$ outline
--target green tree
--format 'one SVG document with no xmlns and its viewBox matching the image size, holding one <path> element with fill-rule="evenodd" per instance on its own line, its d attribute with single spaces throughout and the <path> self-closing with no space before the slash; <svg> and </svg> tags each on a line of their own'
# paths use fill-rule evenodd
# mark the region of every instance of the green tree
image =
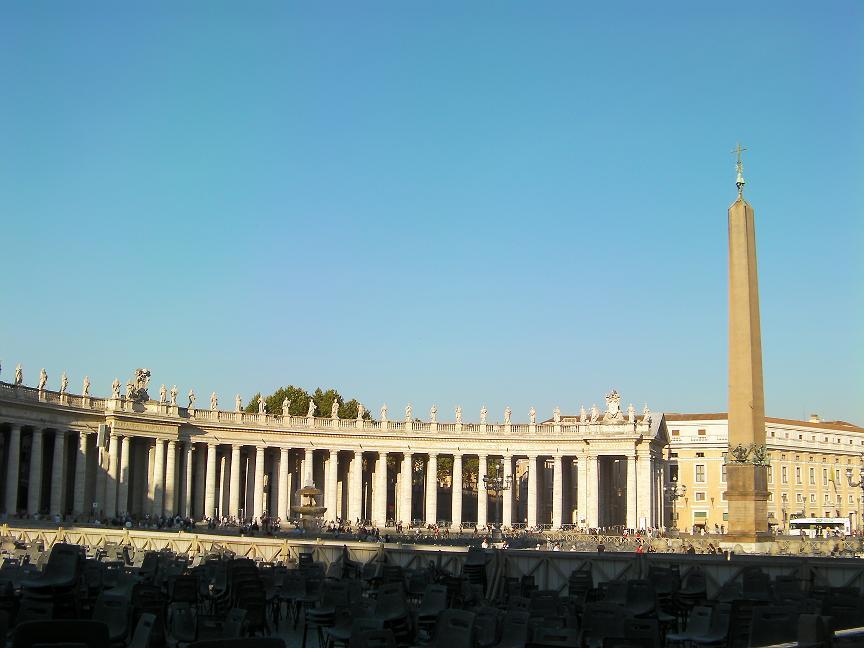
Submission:
<svg viewBox="0 0 864 648">
<path fill-rule="evenodd" d="M 282 402 L 287 398 L 290 402 L 289 411 L 291 416 L 305 417 L 308 411 L 308 404 L 311 396 L 304 388 L 289 385 L 278 389 L 268 396 L 264 397 L 268 413 L 282 415 Z M 333 400 L 339 401 L 339 418 L 356 418 L 360 405 L 359 401 L 352 399 L 346 402 L 339 392 L 332 388 L 325 391 L 318 387 L 311 397 L 316 406 L 315 416 L 330 417 Z M 258 405 L 262 396 L 260 392 L 252 397 L 245 408 L 245 412 L 254 413 L 258 412 Z M 365 410 L 363 418 L 367 420 L 371 418 L 369 412 Z"/>
</svg>

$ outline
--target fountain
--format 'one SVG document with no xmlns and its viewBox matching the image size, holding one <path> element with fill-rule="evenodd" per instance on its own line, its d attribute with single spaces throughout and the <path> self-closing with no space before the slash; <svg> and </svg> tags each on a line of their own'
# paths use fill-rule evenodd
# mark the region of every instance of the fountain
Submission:
<svg viewBox="0 0 864 648">
<path fill-rule="evenodd" d="M 301 501 L 300 505 L 291 507 L 291 511 L 300 514 L 300 527 L 306 533 L 316 533 L 320 531 L 323 524 L 323 515 L 327 508 L 318 504 L 318 498 L 322 496 L 322 491 L 311 484 L 308 484 L 302 488 L 298 492 Z"/>
</svg>

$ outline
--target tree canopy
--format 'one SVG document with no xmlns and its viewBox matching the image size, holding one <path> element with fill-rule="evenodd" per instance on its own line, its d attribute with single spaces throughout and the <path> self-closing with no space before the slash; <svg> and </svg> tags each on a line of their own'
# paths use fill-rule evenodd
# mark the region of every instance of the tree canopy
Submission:
<svg viewBox="0 0 864 648">
<path fill-rule="evenodd" d="M 266 405 L 267 411 L 272 414 L 283 414 L 282 409 L 283 400 L 287 398 L 290 402 L 289 413 L 293 416 L 306 416 L 308 409 L 308 404 L 311 397 L 316 406 L 315 415 L 329 417 L 334 400 L 338 401 L 339 405 L 338 413 L 340 418 L 356 419 L 360 404 L 356 399 L 347 400 L 335 389 L 322 390 L 319 386 L 311 396 L 305 389 L 291 385 L 279 388 L 271 394 L 263 397 Z M 262 393 L 258 392 L 252 397 L 244 410 L 251 413 L 257 412 Z M 363 419 L 371 418 L 368 410 L 364 412 Z"/>
</svg>

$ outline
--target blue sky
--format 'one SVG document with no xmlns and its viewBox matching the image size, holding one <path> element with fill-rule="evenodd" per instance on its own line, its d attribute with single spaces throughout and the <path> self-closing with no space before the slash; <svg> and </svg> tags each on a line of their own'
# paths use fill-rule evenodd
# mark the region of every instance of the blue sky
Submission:
<svg viewBox="0 0 864 648">
<path fill-rule="evenodd" d="M 628 402 L 668 411 L 723 411 L 726 406 L 726 208 L 735 199 L 733 146 L 744 142 L 748 198 L 756 208 L 767 414 L 797 418 L 811 412 L 864 424 L 864 128 L 864 9 L 859 2 L 771 2 L 737 6 L 682 3 L 328 3 L 6 3 L 0 6 L 0 260 L 0 356 L 5 381 L 20 361 L 29 385 L 46 366 L 53 387 L 64 369 L 76 391 L 85 372 L 100 395 L 139 366 L 150 367 L 154 382 L 220 394 L 223 404 L 286 384 L 333 386 L 377 411 L 383 401 L 396 413 L 408 402 L 423 416 L 434 402 L 445 420 L 458 403 L 473 420 L 484 403 L 497 420 L 509 404 L 520 421 L 533 404 L 544 417 L 558 404 L 567 413 L 598 402 L 614 386 Z"/>
</svg>

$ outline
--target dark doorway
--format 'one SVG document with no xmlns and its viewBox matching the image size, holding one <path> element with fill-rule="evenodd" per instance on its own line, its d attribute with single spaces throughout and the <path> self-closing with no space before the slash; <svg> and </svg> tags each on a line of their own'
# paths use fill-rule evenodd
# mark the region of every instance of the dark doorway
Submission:
<svg viewBox="0 0 864 648">
<path fill-rule="evenodd" d="M 599 498 L 598 523 L 599 527 L 626 526 L 627 491 L 627 481 L 626 458 L 622 456 L 602 456 L 598 458 L 599 482 Z"/>
</svg>

